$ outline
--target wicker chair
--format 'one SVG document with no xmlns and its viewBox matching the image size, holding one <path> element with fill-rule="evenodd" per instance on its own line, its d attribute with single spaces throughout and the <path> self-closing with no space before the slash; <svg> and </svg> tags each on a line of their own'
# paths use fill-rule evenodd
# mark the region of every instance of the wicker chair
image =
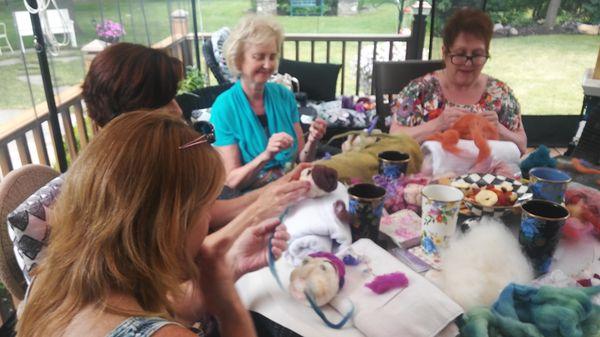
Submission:
<svg viewBox="0 0 600 337">
<path fill-rule="evenodd" d="M 30 164 L 13 171 L 4 177 L 0 183 L 0 224 L 2 225 L 0 229 L 0 279 L 12 295 L 15 302 L 23 299 L 27 286 L 21 270 L 15 258 L 12 241 L 9 236 L 6 219 L 7 215 L 41 187 L 60 174 L 50 167 L 34 164 Z"/>
</svg>

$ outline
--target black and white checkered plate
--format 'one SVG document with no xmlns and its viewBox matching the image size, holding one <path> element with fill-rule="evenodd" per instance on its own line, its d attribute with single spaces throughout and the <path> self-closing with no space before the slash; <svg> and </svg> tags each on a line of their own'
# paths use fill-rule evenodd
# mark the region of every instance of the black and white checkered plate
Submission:
<svg viewBox="0 0 600 337">
<path fill-rule="evenodd" d="M 454 179 L 452 185 L 461 184 L 465 183 L 472 186 L 474 184 L 481 188 L 482 188 L 488 185 L 493 185 L 497 186 L 507 182 L 511 184 L 514 192 L 517 194 L 517 200 L 513 206 L 494 206 L 490 207 L 481 205 L 471 200 L 464 199 L 465 204 L 472 214 L 480 217 L 485 215 L 490 216 L 499 217 L 511 211 L 514 207 L 531 198 L 532 196 L 529 191 L 529 187 L 517 180 L 499 175 L 489 174 L 482 175 L 475 173 L 471 173 L 460 176 Z"/>
</svg>

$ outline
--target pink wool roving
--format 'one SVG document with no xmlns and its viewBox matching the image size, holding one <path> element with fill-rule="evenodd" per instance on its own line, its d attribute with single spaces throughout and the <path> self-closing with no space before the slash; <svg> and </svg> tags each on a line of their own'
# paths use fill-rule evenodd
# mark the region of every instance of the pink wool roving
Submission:
<svg viewBox="0 0 600 337">
<path fill-rule="evenodd" d="M 364 285 L 377 294 L 382 294 L 392 289 L 399 288 L 404 288 L 408 286 L 409 282 L 407 278 L 403 273 L 399 272 L 396 272 L 377 276 L 370 282 Z"/>
</svg>

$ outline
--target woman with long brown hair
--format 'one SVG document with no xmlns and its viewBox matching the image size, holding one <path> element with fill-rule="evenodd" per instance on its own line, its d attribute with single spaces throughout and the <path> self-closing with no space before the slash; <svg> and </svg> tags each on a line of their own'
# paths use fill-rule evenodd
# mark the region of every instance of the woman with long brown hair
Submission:
<svg viewBox="0 0 600 337">
<path fill-rule="evenodd" d="M 200 135 L 178 118 L 165 113 L 132 112 L 116 118 L 86 147 L 69 171 L 50 218 L 52 230 L 46 257 L 38 269 L 17 328 L 17 337 L 53 336 L 196 336 L 174 321 L 172 303 L 179 299 L 184 300 L 180 285 L 186 281 L 201 291 L 206 310 L 215 316 L 224 336 L 254 336 L 252 323 L 235 290 L 233 273 L 224 255 L 238 233 L 230 232 L 204 240 L 208 232 L 209 210 L 221 189 L 225 174 L 218 154 L 207 141 L 206 135 Z"/>
<path fill-rule="evenodd" d="M 136 44 L 126 43 L 119 43 L 106 48 L 95 57 L 91 64 L 82 86 L 82 96 L 86 104 L 87 113 L 97 126 L 102 127 L 109 125 L 114 118 L 132 111 L 143 110 L 149 113 L 164 111 L 181 117 L 181 111 L 175 100 L 178 84 L 183 77 L 183 65 L 179 60 L 168 55 L 163 51 Z M 311 184 L 295 179 L 294 175 L 289 175 L 265 188 L 231 200 L 218 200 L 210 206 L 210 220 L 212 230 L 229 224 L 231 228 L 250 227 L 279 214 L 288 205 L 302 198 Z M 41 264 L 40 256 L 44 255 L 48 238 L 47 234 L 51 230 L 44 218 L 34 222 L 17 225 L 13 223 L 10 227 L 14 232 L 16 255 L 27 280 L 30 281 L 29 272 L 36 266 Z M 251 252 L 260 255 L 261 259 L 244 259 L 252 254 L 246 250 L 241 253 L 236 244 L 230 254 L 235 263 L 233 267 L 237 276 L 266 265 L 266 255 L 261 252 Z M 286 246 L 273 244 L 276 256 Z M 29 204 L 24 203 L 18 213 L 27 212 Z M 27 222 L 28 217 L 14 216 L 14 222 L 23 219 Z M 24 234 L 29 236 L 22 244 L 18 241 Z M 248 233 L 245 237 L 252 242 L 252 238 Z M 295 173 L 299 175 L 302 166 Z M 29 228 L 28 234 L 22 228 Z M 49 200 L 45 205 L 52 204 Z M 237 254 L 237 258 L 232 257 Z"/>
</svg>

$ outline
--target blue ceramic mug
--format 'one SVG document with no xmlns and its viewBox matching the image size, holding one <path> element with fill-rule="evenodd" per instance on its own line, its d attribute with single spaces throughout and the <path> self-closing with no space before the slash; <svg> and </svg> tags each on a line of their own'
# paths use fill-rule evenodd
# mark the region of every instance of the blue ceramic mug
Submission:
<svg viewBox="0 0 600 337">
<path fill-rule="evenodd" d="M 530 181 L 530 189 L 533 195 L 533 199 L 537 199 L 546 200 L 558 203 L 564 203 L 564 198 L 568 183 L 571 181 L 571 177 L 563 171 L 554 168 L 544 167 L 537 167 L 532 169 L 529 171 Z"/>
<path fill-rule="evenodd" d="M 561 229 L 569 215 L 569 211 L 562 205 L 551 201 L 534 199 L 527 201 L 521 205 L 522 211 L 521 222 L 519 234 L 519 241 L 524 251 L 531 261 L 535 271 L 539 276 L 549 271 L 553 256 L 561 236 Z"/>
<path fill-rule="evenodd" d="M 410 156 L 409 154 L 397 151 L 383 151 L 378 154 L 379 166 L 378 173 L 390 179 L 398 179 L 401 175 L 406 173 L 409 161 L 410 161 Z"/>
<path fill-rule="evenodd" d="M 368 183 L 354 185 L 348 188 L 349 200 L 349 213 L 351 217 L 351 233 L 353 242 L 361 238 L 368 238 L 377 243 L 378 241 L 380 220 L 382 215 L 386 191 L 384 188 Z"/>
</svg>

